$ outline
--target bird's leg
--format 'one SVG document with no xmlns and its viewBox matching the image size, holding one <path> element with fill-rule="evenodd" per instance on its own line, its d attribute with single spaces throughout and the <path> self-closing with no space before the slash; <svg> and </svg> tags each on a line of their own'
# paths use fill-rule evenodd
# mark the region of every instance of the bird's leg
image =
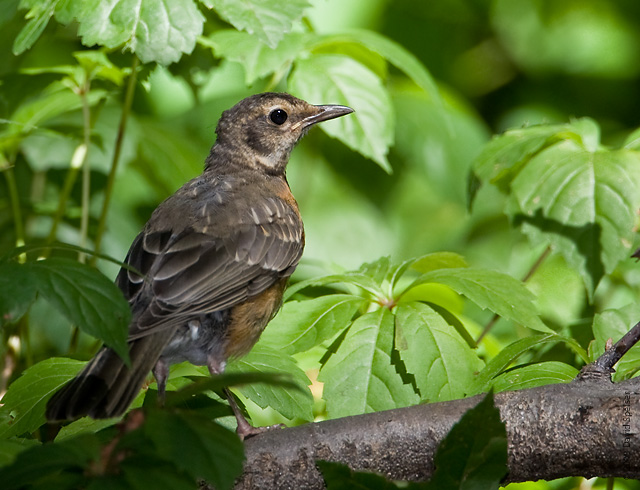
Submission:
<svg viewBox="0 0 640 490">
<path fill-rule="evenodd" d="M 238 405 L 232 392 L 228 388 L 224 388 L 224 393 L 237 421 L 237 429 L 236 431 L 239 437 L 244 440 L 246 438 L 266 431 L 273 427 L 254 427 L 248 422 Z M 218 375 L 223 373 L 226 363 L 221 363 L 210 357 L 208 360 L 208 366 L 209 370 L 212 375 Z"/>
<path fill-rule="evenodd" d="M 158 403 L 160 407 L 164 406 L 165 399 L 166 395 L 166 385 L 169 374 L 169 366 L 166 362 L 161 359 L 159 359 L 152 370 L 152 372 L 156 380 L 158 391 Z"/>
</svg>

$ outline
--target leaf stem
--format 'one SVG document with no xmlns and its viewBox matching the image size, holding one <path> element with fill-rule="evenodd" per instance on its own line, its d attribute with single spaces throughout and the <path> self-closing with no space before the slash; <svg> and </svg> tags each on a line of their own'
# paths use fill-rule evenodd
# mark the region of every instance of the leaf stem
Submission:
<svg viewBox="0 0 640 490">
<path fill-rule="evenodd" d="M 551 248 L 547 246 L 525 275 L 522 280 L 522 282 L 527 282 L 531 278 L 541 265 L 551 252 Z M 480 343 L 493 327 L 500 317 L 495 313 L 486 325 L 481 333 L 476 340 L 476 344 Z"/>
<path fill-rule="evenodd" d="M 131 108 L 135 91 L 137 76 L 137 70 L 139 63 L 138 58 L 134 55 L 130 74 L 126 90 L 121 117 L 115 142 L 113 158 L 110 171 L 107 180 L 102 210 L 99 218 L 95 241 L 94 249 L 97 254 L 100 250 L 105 230 L 108 210 L 113 191 L 116 173 L 127 123 Z M 96 254 L 91 259 L 90 264 L 94 264 L 96 260 Z"/>
</svg>

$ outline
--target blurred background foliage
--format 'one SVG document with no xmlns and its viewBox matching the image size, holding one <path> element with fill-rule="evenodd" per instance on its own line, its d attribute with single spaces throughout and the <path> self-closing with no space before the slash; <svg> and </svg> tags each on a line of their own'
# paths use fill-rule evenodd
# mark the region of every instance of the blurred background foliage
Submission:
<svg viewBox="0 0 640 490">
<path fill-rule="evenodd" d="M 454 251 L 464 256 L 470 264 L 524 277 L 546 247 L 532 247 L 502 212 L 505 198 L 493 187 L 483 186 L 470 211 L 467 198 L 468 173 L 472 163 L 493 134 L 512 128 L 542 123 L 561 123 L 585 115 L 599 122 L 604 145 L 618 145 L 638 126 L 640 77 L 640 3 L 631 0 L 345 0 L 312 0 L 295 32 L 337 35 L 355 27 L 377 32 L 398 43 L 420 60 L 437 82 L 443 104 L 373 52 L 346 43 L 316 47 L 314 53 L 345 54 L 356 58 L 382 80 L 392 108 L 387 121 L 392 143 L 388 155 L 376 158 L 378 165 L 319 130 L 311 132 L 294 152 L 287 175 L 304 217 L 307 239 L 304 261 L 294 277 L 299 280 L 326 271 L 348 270 L 387 255 L 396 261 L 441 250 Z M 224 53 L 239 44 L 216 33 L 230 27 L 211 10 L 200 9 L 205 18 L 204 31 L 193 52 L 166 66 L 153 63 L 142 64 L 127 125 L 102 250 L 120 260 L 156 205 L 202 169 L 220 113 L 245 96 L 267 90 L 291 90 L 296 96 L 304 91 L 305 78 L 291 76 L 289 88 L 282 75 L 292 67 L 285 48 L 280 47 L 281 58 L 272 61 L 284 73 L 247 69 L 248 64 Z M 70 100 L 65 107 L 28 105 L 61 80 L 61 73 L 49 67 L 79 66 L 73 53 L 84 49 L 77 36 L 77 24 L 48 23 L 40 40 L 15 57 L 10 48 L 23 27 L 25 10 L 18 10 L 19 0 L 0 0 L 0 123 L 5 125 L 19 115 L 21 123 L 39 127 L 19 142 L 12 161 L 27 243 L 46 241 L 71 162 L 83 136 L 82 106 Z M 585 349 L 593 337 L 590 326 L 594 313 L 636 302 L 640 269 L 630 260 L 604 279 L 590 304 L 580 275 L 554 254 L 544 261 L 527 285 L 537 295 L 542 318 L 557 331 L 577 339 Z M 109 63 L 91 81 L 91 129 L 89 155 L 91 191 L 86 247 L 95 235 L 121 113 L 127 67 L 132 66 L 132 54 L 119 48 L 108 50 Z M 37 301 L 30 313 L 29 354 L 19 360 L 23 364 L 66 352 L 70 341 L 68 323 L 46 303 Z M 56 235 L 58 241 L 81 245 L 82 196 L 78 178 Z M 6 181 L 0 178 L 0 253 L 19 244 Z M 530 361 L 557 360 L 575 364 L 575 354 L 562 344 L 531 354 Z M 500 320 L 492 333 L 491 342 L 508 342 L 520 335 Z M 490 319 L 491 313 L 472 310 L 465 313 L 481 326 Z M 98 264 L 109 278 L 116 277 L 117 265 L 102 261 Z M 79 353 L 93 344 L 82 336 Z M 5 138 L 2 150 L 7 155 L 12 142 Z M 294 37 L 288 39 L 293 54 L 297 49 Z M 335 100 L 309 100 L 313 103 L 331 103 Z"/>
</svg>

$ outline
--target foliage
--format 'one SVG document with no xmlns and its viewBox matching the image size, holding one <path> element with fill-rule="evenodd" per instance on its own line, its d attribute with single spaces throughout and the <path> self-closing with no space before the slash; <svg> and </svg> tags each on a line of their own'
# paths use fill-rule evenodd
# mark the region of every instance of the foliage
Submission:
<svg viewBox="0 0 640 490">
<path fill-rule="evenodd" d="M 640 196 L 640 151 L 634 97 L 638 75 L 640 7 L 616 0 L 447 2 L 371 1 L 193 0 L 159 1 L 8 0 L 0 14 L 0 185 L 0 358 L 5 368 L 0 383 L 0 478 L 5 487 L 147 486 L 152 465 L 160 487 L 185 488 L 201 477 L 227 488 L 241 469 L 242 446 L 229 431 L 229 409 L 215 392 L 231 385 L 254 422 L 291 424 L 571 380 L 581 366 L 603 352 L 609 338 L 616 340 L 638 320 L 638 271 L 628 257 L 639 244 L 635 233 Z M 287 174 L 305 220 L 307 247 L 284 306 L 251 354 L 228 365 L 229 377 L 209 382 L 206 370 L 186 364 L 172 367 L 166 411 L 156 410 L 153 384 L 138 397 L 126 422 L 80 419 L 57 430 L 43 423 L 46 399 L 79 370 L 100 339 L 125 356 L 129 309 L 112 281 L 131 241 L 160 201 L 200 171 L 220 112 L 247 95 L 266 90 L 287 91 L 312 102 L 350 105 L 356 112 L 311 132 L 294 152 Z M 361 476 L 325 463 L 322 471 L 337 485 L 362 480 L 386 488 L 392 485 L 372 475 Z M 617 381 L 637 374 L 637 347 L 617 365 Z M 444 467 L 454 459 L 445 443 L 439 454 Z M 477 435 L 461 423 L 452 438 Z M 451 466 L 436 478 L 455 479 L 457 470 Z M 468 461 L 478 461 L 484 450 L 468 450 Z"/>
</svg>

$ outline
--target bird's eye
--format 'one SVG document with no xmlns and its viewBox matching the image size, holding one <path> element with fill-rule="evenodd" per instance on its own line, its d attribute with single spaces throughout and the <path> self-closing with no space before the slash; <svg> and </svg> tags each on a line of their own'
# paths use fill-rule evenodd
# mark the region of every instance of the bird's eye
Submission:
<svg viewBox="0 0 640 490">
<path fill-rule="evenodd" d="M 288 116 L 286 112 L 284 110 L 280 109 L 274 109 L 270 114 L 270 120 L 274 123 L 278 125 L 281 125 L 287 120 Z"/>
</svg>

